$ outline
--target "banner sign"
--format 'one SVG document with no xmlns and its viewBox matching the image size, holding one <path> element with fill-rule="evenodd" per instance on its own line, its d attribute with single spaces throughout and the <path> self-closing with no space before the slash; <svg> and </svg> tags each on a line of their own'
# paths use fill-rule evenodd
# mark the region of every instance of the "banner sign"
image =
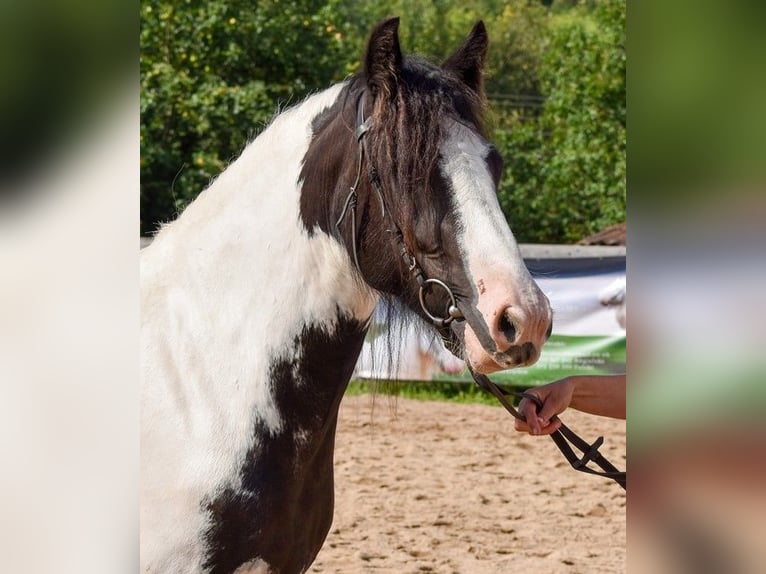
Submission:
<svg viewBox="0 0 766 574">
<path fill-rule="evenodd" d="M 525 260 L 538 284 L 550 300 L 554 315 L 552 335 L 543 348 L 539 361 L 534 366 L 499 372 L 490 376 L 495 382 L 512 386 L 528 387 L 546 383 L 575 373 L 620 373 L 626 370 L 626 260 L 624 255 L 616 257 L 549 259 Z M 463 364 L 444 349 L 440 341 L 427 328 L 412 321 L 392 326 L 385 307 L 377 310 L 355 372 L 355 378 L 374 379 L 460 381 L 473 382 Z"/>
</svg>

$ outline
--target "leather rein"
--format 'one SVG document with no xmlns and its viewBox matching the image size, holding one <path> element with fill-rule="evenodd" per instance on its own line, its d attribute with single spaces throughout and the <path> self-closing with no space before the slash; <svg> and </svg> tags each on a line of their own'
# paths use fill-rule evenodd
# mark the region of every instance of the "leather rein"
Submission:
<svg viewBox="0 0 766 574">
<path fill-rule="evenodd" d="M 413 254 L 406 247 L 401 230 L 386 209 L 379 177 L 376 170 L 372 166 L 369 176 L 380 205 L 382 218 L 388 220 L 390 227 L 387 231 L 395 236 L 400 254 L 407 267 L 409 272 L 419 285 L 419 301 L 423 311 L 437 329 L 442 330 L 450 327 L 452 323 L 465 321 L 465 317 L 458 307 L 454 293 L 446 283 L 438 279 L 426 277 Z M 598 450 L 603 443 L 603 437 L 598 437 L 591 445 L 562 423 L 550 436 L 569 463 L 575 470 L 612 479 L 626 490 L 626 472 L 620 471 L 609 462 Z M 359 148 L 356 178 L 348 193 L 340 215 L 335 225 L 340 234 L 341 226 L 348 213 L 351 219 L 352 237 L 351 242 L 353 259 L 358 272 L 362 273 L 358 258 L 357 246 L 359 230 L 357 226 L 356 209 L 365 150 L 364 137 L 370 127 L 370 120 L 364 118 L 364 91 L 358 98 L 355 134 Z M 510 402 L 506 396 L 512 395 L 533 401 L 539 409 L 543 405 L 536 395 L 526 392 L 509 392 L 492 382 L 486 375 L 475 373 L 469 364 L 467 364 L 470 373 L 478 386 L 494 395 L 504 408 L 515 418 L 522 421 L 527 421 Z M 450 300 L 444 316 L 435 315 L 426 307 L 425 294 L 435 286 L 444 290 Z M 591 462 L 602 470 L 597 470 L 589 466 Z M 576 454 L 575 449 L 580 451 L 581 455 Z"/>
<path fill-rule="evenodd" d="M 560 428 L 549 435 L 566 459 L 575 470 L 608 478 L 618 483 L 622 488 L 626 490 L 626 471 L 620 471 L 607 460 L 598 450 L 604 441 L 603 437 L 598 437 L 591 445 L 561 422 Z M 469 370 L 477 385 L 494 395 L 505 409 L 515 418 L 526 423 L 525 417 L 511 404 L 506 395 L 512 395 L 533 401 L 539 410 L 542 406 L 542 402 L 536 395 L 528 392 L 510 392 L 503 389 L 490 380 L 487 376 L 475 373 L 469 366 Z M 602 470 L 597 470 L 588 466 L 592 462 Z M 578 450 L 582 453 L 579 457 L 574 449 Z"/>
</svg>

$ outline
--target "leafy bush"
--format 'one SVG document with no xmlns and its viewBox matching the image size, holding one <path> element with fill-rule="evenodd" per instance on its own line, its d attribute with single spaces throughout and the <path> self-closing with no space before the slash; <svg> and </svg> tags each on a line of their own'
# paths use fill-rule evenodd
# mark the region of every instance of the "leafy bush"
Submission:
<svg viewBox="0 0 766 574">
<path fill-rule="evenodd" d="M 334 26 L 333 4 L 315 0 L 295 0 L 291 2 L 267 0 L 254 3 L 243 0 L 212 1 L 190 0 L 144 0 L 141 9 L 141 233 L 154 232 L 159 222 L 170 220 L 214 178 L 272 118 L 277 108 L 342 78 L 345 73 L 347 55 L 342 35 Z"/>
<path fill-rule="evenodd" d="M 599 4 L 594 11 L 576 8 L 553 19 L 549 27 L 549 42 L 538 72 L 542 91 L 547 97 L 540 117 L 517 120 L 513 118 L 496 130 L 497 142 L 506 159 L 506 174 L 500 188 L 501 204 L 518 239 L 529 242 L 572 242 L 612 224 L 625 221 L 626 201 L 626 176 L 625 3 L 611 0 Z"/>
</svg>

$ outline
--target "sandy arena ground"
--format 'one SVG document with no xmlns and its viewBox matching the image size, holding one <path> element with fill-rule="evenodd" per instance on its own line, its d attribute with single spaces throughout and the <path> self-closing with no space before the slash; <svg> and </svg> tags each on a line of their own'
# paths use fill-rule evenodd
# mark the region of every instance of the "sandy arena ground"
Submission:
<svg viewBox="0 0 766 574">
<path fill-rule="evenodd" d="M 513 431 L 513 418 L 500 407 L 394 399 L 382 396 L 345 397 L 340 412 L 336 449 L 336 509 L 331 531 L 310 572 L 332 574 L 375 572 L 399 574 L 430 572 L 472 574 L 523 572 L 558 573 L 625 573 L 626 520 L 624 491 L 612 481 L 573 471 L 549 437 L 533 437 Z M 569 411 L 561 418 L 576 432 L 590 442 L 600 435 L 606 437 L 602 451 L 618 468 L 625 468 L 625 422 Z"/>
</svg>

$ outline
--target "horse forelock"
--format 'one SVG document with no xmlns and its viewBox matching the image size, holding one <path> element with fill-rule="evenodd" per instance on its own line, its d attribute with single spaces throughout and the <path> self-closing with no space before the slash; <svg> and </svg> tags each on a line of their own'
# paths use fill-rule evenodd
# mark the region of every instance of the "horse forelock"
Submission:
<svg viewBox="0 0 766 574">
<path fill-rule="evenodd" d="M 446 136 L 445 127 L 452 122 L 460 122 L 484 137 L 484 99 L 451 73 L 419 56 L 406 56 L 403 61 L 396 92 L 387 97 L 378 94 L 371 106 L 364 72 L 358 73 L 349 80 L 333 105 L 323 110 L 312 121 L 312 142 L 303 161 L 299 180 L 301 187 L 301 219 L 311 234 L 318 226 L 331 235 L 337 234 L 333 224 L 350 185 L 354 181 L 357 164 L 358 144 L 355 135 L 357 104 L 360 95 L 365 98 L 365 116 L 371 124 L 364 141 L 368 164 L 361 174 L 366 179 L 369 167 L 375 168 L 381 178 L 387 208 L 391 209 L 398 221 L 412 221 L 413 217 L 427 218 L 431 208 L 439 201 L 428 193 L 440 159 L 440 148 Z M 414 238 L 407 236 L 406 241 L 410 244 Z"/>
<path fill-rule="evenodd" d="M 405 57 L 394 99 L 388 102 L 379 99 L 372 111 L 372 125 L 367 143 L 371 161 L 380 173 L 388 205 L 398 221 L 420 221 L 421 226 L 434 228 L 446 208 L 443 183 L 438 182 L 438 166 L 447 126 L 453 122 L 464 124 L 483 136 L 483 99 L 449 72 L 418 56 Z M 405 242 L 412 251 L 417 250 L 413 226 L 402 226 Z"/>
</svg>

